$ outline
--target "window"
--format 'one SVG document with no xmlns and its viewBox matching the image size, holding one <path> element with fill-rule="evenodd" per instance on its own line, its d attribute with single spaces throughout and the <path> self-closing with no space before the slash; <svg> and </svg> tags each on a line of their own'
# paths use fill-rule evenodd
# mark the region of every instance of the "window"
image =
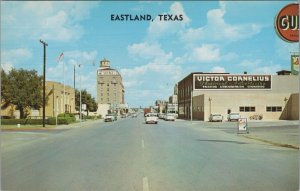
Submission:
<svg viewBox="0 0 300 191">
<path fill-rule="evenodd" d="M 239 108 L 240 112 L 255 112 L 255 107 L 251 106 L 240 106 Z"/>
<path fill-rule="evenodd" d="M 267 106 L 266 108 L 266 112 L 281 112 L 282 111 L 282 107 L 280 106 Z"/>
</svg>

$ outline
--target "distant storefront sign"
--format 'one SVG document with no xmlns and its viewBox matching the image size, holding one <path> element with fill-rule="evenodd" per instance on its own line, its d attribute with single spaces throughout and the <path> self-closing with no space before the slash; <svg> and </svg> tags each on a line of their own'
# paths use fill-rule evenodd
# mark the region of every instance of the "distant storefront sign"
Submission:
<svg viewBox="0 0 300 191">
<path fill-rule="evenodd" d="M 275 28 L 277 33 L 279 37 L 288 42 L 298 42 L 299 40 L 299 4 L 297 3 L 293 3 L 287 5 L 280 10 L 276 17 L 275 22 Z"/>
<path fill-rule="evenodd" d="M 194 90 L 210 90 L 217 89 L 215 90 L 222 89 L 232 90 L 239 89 L 255 89 L 262 90 L 271 89 L 271 75 L 235 75 L 219 74 L 221 75 L 215 74 L 194 74 Z"/>
<path fill-rule="evenodd" d="M 299 73 L 299 55 L 291 55 L 291 73 L 295 75 L 298 75 Z"/>
</svg>

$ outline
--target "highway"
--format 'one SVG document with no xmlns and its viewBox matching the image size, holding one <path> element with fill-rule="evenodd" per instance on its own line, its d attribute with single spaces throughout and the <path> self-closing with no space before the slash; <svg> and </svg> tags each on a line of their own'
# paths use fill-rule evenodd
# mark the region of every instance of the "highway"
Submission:
<svg viewBox="0 0 300 191">
<path fill-rule="evenodd" d="M 196 126 L 188 121 L 180 121 L 170 122 L 159 120 L 158 124 L 145 124 L 142 114 L 135 118 L 130 117 L 113 122 L 105 123 L 101 121 L 93 123 L 84 127 L 54 132 L 9 132 L 1 134 L 2 141 L 1 154 L 1 190 L 40 191 L 48 190 L 55 191 L 184 191 L 290 191 L 298 191 L 299 177 L 299 154 L 298 150 L 274 146 L 247 139 L 234 133 L 230 133 L 206 126 Z"/>
</svg>

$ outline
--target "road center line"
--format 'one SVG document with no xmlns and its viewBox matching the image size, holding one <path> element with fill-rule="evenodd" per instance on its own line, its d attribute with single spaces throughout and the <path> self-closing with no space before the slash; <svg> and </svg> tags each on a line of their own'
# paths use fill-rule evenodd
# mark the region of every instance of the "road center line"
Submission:
<svg viewBox="0 0 300 191">
<path fill-rule="evenodd" d="M 149 191 L 148 178 L 147 177 L 143 177 L 143 191 Z"/>
<path fill-rule="evenodd" d="M 142 146 L 143 150 L 145 146 L 144 144 L 144 140 L 142 138 Z"/>
</svg>

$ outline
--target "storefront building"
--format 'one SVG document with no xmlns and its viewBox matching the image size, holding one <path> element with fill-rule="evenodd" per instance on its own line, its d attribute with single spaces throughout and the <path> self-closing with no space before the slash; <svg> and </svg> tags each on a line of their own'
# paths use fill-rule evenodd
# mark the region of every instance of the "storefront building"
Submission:
<svg viewBox="0 0 300 191">
<path fill-rule="evenodd" d="M 217 113 L 222 115 L 224 120 L 227 120 L 227 115 L 230 113 L 239 113 L 243 117 L 252 120 L 299 120 L 299 87 L 299 80 L 298 75 L 290 75 L 290 72 L 286 71 L 281 71 L 276 75 L 255 75 L 241 74 L 235 75 L 227 73 L 205 73 L 199 72 L 190 74 L 178 83 L 178 100 L 179 118 L 183 119 L 187 119 L 208 121 L 209 115 Z"/>
</svg>

